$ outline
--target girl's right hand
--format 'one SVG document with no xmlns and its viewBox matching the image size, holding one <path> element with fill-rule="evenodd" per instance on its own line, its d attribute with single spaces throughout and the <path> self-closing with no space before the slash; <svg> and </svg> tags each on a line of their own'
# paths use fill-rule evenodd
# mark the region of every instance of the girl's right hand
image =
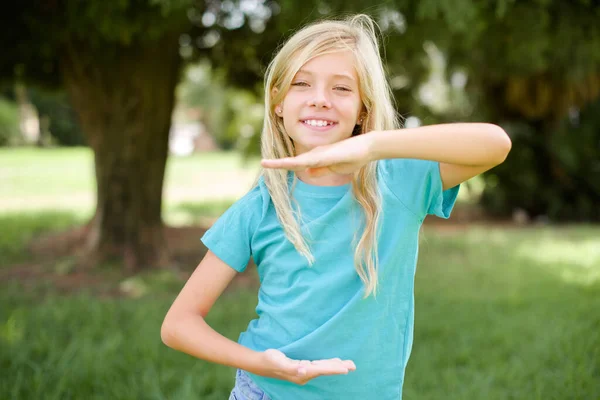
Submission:
<svg viewBox="0 0 600 400">
<path fill-rule="evenodd" d="M 294 360 L 289 358 L 279 350 L 269 349 L 263 352 L 263 366 L 267 372 L 268 376 L 293 382 L 300 385 L 304 385 L 309 381 L 319 376 L 345 374 L 356 369 L 354 362 L 350 360 L 342 360 L 338 358 L 311 361 L 305 360 Z"/>
</svg>

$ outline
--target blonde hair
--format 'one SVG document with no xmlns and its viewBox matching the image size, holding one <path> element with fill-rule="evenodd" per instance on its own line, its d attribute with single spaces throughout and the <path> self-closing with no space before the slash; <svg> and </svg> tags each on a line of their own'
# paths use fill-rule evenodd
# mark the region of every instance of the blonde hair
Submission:
<svg viewBox="0 0 600 400">
<path fill-rule="evenodd" d="M 379 50 L 375 24 L 369 16 L 357 15 L 341 20 L 329 20 L 313 23 L 299 30 L 283 45 L 269 65 L 265 77 L 265 116 L 261 139 L 262 157 L 268 159 L 296 156 L 293 140 L 286 134 L 283 122 L 274 112 L 275 105 L 282 103 L 296 73 L 306 62 L 321 55 L 348 50 L 354 54 L 364 117 L 358 134 L 367 134 L 371 131 L 399 128 L 399 121 L 392 102 L 392 96 L 385 74 Z M 359 240 L 355 237 L 356 250 L 354 256 L 355 268 L 365 286 L 365 297 L 377 293 L 377 267 L 378 263 L 377 232 L 381 210 L 381 201 L 377 183 L 376 162 L 371 162 L 354 173 L 352 180 L 352 193 L 363 210 L 364 229 Z M 261 173 L 270 194 L 279 220 L 288 239 L 312 266 L 314 258 L 300 230 L 299 213 L 293 209 L 288 183 L 288 171 L 265 168 Z"/>
</svg>

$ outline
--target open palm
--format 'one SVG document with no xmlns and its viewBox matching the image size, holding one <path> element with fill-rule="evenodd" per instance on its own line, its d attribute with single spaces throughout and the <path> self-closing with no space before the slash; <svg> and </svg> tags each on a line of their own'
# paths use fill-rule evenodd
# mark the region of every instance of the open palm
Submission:
<svg viewBox="0 0 600 400">
<path fill-rule="evenodd" d="M 353 137 L 332 144 L 318 147 L 294 157 L 290 157 L 278 159 L 266 159 L 262 160 L 261 164 L 264 168 L 283 169 L 297 171 L 301 171 L 308 170 L 312 175 L 317 176 L 333 172 L 339 174 L 351 174 L 359 169 L 370 161 L 369 139 L 366 134 Z"/>
<path fill-rule="evenodd" d="M 308 361 L 310 360 L 296 360 L 288 358 L 285 354 L 278 350 L 274 349 L 269 349 L 264 352 L 264 358 L 266 367 L 275 371 L 278 378 L 286 380 L 302 385 L 319 376 L 345 374 L 357 368 L 351 360 L 342 360 L 338 358 Z"/>
</svg>

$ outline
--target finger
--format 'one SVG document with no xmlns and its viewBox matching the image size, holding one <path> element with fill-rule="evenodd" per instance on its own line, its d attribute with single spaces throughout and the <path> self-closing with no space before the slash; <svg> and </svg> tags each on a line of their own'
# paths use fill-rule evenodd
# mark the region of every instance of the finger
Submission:
<svg viewBox="0 0 600 400">
<path fill-rule="evenodd" d="M 307 371 L 307 375 L 314 377 L 324 375 L 328 375 L 347 374 L 350 369 L 338 363 L 323 363 L 319 363 L 317 364 L 313 363 L 305 367 Z"/>
<path fill-rule="evenodd" d="M 265 159 L 261 160 L 261 164 L 263 167 L 276 168 L 287 168 L 291 167 L 295 168 L 299 168 L 318 167 L 320 163 L 317 159 L 310 155 L 303 154 L 295 157 L 287 157 L 276 159 Z"/>
<path fill-rule="evenodd" d="M 322 167 L 324 163 L 315 155 L 306 153 L 293 157 L 287 157 L 276 159 L 265 159 L 261 160 L 261 165 L 266 168 L 294 169 L 294 170 L 298 169 Z"/>
<path fill-rule="evenodd" d="M 305 168 L 303 167 L 298 167 L 297 162 L 291 158 L 284 158 L 280 159 L 263 159 L 261 162 L 261 166 L 265 168 L 278 169 L 282 169 L 295 170 L 299 168 Z"/>
<path fill-rule="evenodd" d="M 334 359 L 329 359 L 315 360 L 311 362 L 312 364 L 317 365 L 337 365 L 342 366 L 346 368 L 351 371 L 352 371 L 356 370 L 356 366 L 352 360 L 342 360 L 339 358 L 332 358 Z"/>
</svg>

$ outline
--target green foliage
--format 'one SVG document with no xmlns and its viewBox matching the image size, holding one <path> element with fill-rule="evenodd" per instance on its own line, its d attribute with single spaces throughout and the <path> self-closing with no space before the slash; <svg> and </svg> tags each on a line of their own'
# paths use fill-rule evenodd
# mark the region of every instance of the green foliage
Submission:
<svg viewBox="0 0 600 400">
<path fill-rule="evenodd" d="M 539 127 L 525 123 L 507 123 L 506 128 L 513 140 L 513 149 L 506 162 L 494 169 L 487 177 L 488 184 L 483 195 L 483 203 L 490 212 L 506 216 L 516 209 L 523 209 L 533 217 L 542 217 L 557 221 L 600 221 L 600 209 L 597 204 L 600 197 L 600 161 L 598 147 L 600 140 L 600 101 L 596 101 L 584 109 L 563 120 L 558 124 Z"/>
<path fill-rule="evenodd" d="M 323 17 L 336 17 L 362 11 L 373 16 L 382 28 L 383 48 L 399 111 L 404 116 L 417 116 L 426 124 L 465 119 L 505 123 L 516 140 L 509 162 L 524 168 L 506 178 L 501 175 L 503 166 L 489 175 L 488 183 L 500 187 L 485 203 L 494 211 L 506 214 L 516 206 L 526 207 L 532 214 L 552 215 L 558 218 L 595 218 L 587 211 L 595 200 L 593 178 L 547 180 L 544 175 L 568 158 L 580 157 L 579 150 L 552 151 L 550 144 L 560 142 L 561 148 L 578 148 L 575 134 L 560 136 L 556 127 L 573 109 L 580 110 L 600 97 L 600 6 L 595 1 L 522 0 L 496 0 L 491 2 L 418 0 L 387 0 L 375 6 L 367 0 L 296 1 L 290 0 L 259 2 L 253 7 L 242 7 L 242 2 L 174 0 L 123 0 L 112 2 L 66 0 L 58 3 L 14 4 L 15 12 L 1 14 L 0 46 L 6 51 L 0 62 L 0 80 L 17 76 L 55 85 L 59 83 L 61 57 L 75 49 L 87 55 L 82 60 L 112 67 L 123 49 L 133 50 L 167 34 L 179 37 L 180 53 L 185 60 L 207 59 L 213 67 L 210 77 L 217 79 L 196 90 L 196 98 L 203 95 L 204 120 L 224 148 L 236 146 L 251 151 L 258 151 L 259 116 L 246 112 L 253 102 L 252 96 L 259 98 L 264 69 L 279 44 L 304 24 Z M 430 76 L 431 65 L 427 50 L 432 45 L 440 51 L 446 63 L 445 73 L 448 81 L 456 71 L 465 71 L 468 83 L 462 98 L 470 107 L 453 107 L 460 113 L 440 112 L 421 102 L 419 91 Z M 523 181 L 545 196 L 560 197 L 555 202 L 541 201 L 530 191 L 520 189 L 526 184 L 512 184 L 511 180 Z M 585 121 L 591 114 L 581 112 L 581 126 L 595 123 Z M 581 152 L 580 165 L 589 166 L 587 156 Z M 248 89 L 253 95 L 243 94 L 229 86 Z M 584 182 L 574 190 L 570 181 Z M 255 134 L 240 135 L 251 130 L 244 127 L 251 127 Z M 556 190 L 550 185 L 566 185 Z"/>
<path fill-rule="evenodd" d="M 3 56 L 0 60 L 0 81 L 11 80 L 18 77 L 28 83 L 35 83 L 43 86 L 60 87 L 62 83 L 61 68 L 65 57 L 74 51 L 78 53 L 85 52 L 97 62 L 114 59 L 120 50 L 124 48 L 135 49 L 146 44 L 151 44 L 166 36 L 175 36 L 190 29 L 192 25 L 187 17 L 187 10 L 195 4 L 202 5 L 191 0 L 142 0 L 88 1 L 67 0 L 58 2 L 37 1 L 26 3 L 15 2 L 12 6 L 12 11 L 0 14 L 0 46 L 4 49 Z"/>
<path fill-rule="evenodd" d="M 12 102 L 0 97 L 0 146 L 9 146 L 19 144 L 22 140 L 22 136 L 19 125 L 19 114 L 17 105 Z"/>
<path fill-rule="evenodd" d="M 263 107 L 257 95 L 250 91 L 227 86 L 218 70 L 213 70 L 207 63 L 190 65 L 179 89 L 179 97 L 183 107 L 199 110 L 200 119 L 205 125 L 210 135 L 215 138 L 220 148 L 224 150 L 239 149 L 244 149 L 255 142 L 262 128 Z"/>
<path fill-rule="evenodd" d="M 47 119 L 48 123 L 47 129 L 56 144 L 63 146 L 81 146 L 86 144 L 86 140 L 80 126 L 76 114 L 65 92 L 50 92 L 37 89 L 31 89 L 28 94 L 30 100 L 37 110 L 40 119 Z"/>
</svg>

